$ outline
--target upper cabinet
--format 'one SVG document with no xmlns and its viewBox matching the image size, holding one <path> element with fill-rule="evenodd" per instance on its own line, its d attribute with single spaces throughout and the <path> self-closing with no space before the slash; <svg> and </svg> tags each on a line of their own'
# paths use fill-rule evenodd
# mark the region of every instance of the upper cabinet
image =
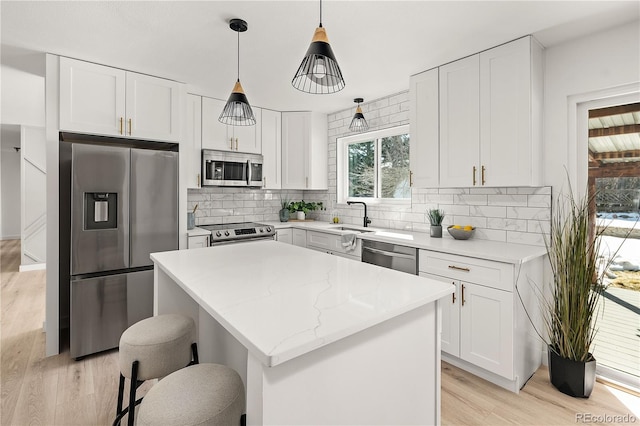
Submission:
<svg viewBox="0 0 640 426">
<path fill-rule="evenodd" d="M 180 138 L 180 119 L 179 115 L 181 84 L 176 82 L 86 62 L 60 57 L 60 129 L 69 131 L 93 134 L 163 141 L 178 142 Z"/>
<path fill-rule="evenodd" d="M 181 155 L 186 156 L 186 176 L 187 188 L 201 188 L 201 159 L 202 137 L 202 109 L 201 107 L 202 99 L 199 95 L 187 94 L 186 111 L 185 117 L 186 123 L 186 129 L 185 138 L 181 145 Z"/>
<path fill-rule="evenodd" d="M 328 137 L 327 128 L 327 118 L 325 114 L 306 112 L 282 112 L 282 189 L 321 190 L 326 190 L 328 186 L 327 175 L 327 141 Z"/>
<path fill-rule="evenodd" d="M 412 76 L 410 80 L 410 134 L 411 138 L 410 147 L 410 185 L 422 188 L 438 186 L 439 172 L 438 156 L 439 148 L 439 83 L 438 68 Z"/>
<path fill-rule="evenodd" d="M 233 126 L 224 124 L 218 121 L 218 119 L 227 101 L 204 97 L 202 99 L 202 149 L 209 149 L 255 153 L 260 154 L 262 150 L 262 139 L 261 126 L 262 108 L 252 107 L 253 112 L 256 120 L 256 124 L 252 126 Z"/>
<path fill-rule="evenodd" d="M 282 157 L 281 118 L 282 114 L 280 112 L 267 109 L 262 109 L 262 144 L 264 189 L 281 189 L 282 185 L 281 174 Z"/>
<path fill-rule="evenodd" d="M 530 36 L 528 36 L 416 75 L 411 78 L 411 166 L 413 187 L 536 186 L 541 184 L 540 166 L 541 162 L 542 62 L 542 47 Z"/>
</svg>

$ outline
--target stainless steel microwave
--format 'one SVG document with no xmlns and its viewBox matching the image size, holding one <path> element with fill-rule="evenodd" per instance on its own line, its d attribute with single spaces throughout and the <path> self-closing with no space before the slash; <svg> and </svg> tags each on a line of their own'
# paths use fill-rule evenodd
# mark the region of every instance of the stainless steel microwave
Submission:
<svg viewBox="0 0 640 426">
<path fill-rule="evenodd" d="M 258 154 L 212 150 L 203 149 L 202 152 L 202 186 L 232 186 L 263 187 L 263 156 Z"/>
</svg>

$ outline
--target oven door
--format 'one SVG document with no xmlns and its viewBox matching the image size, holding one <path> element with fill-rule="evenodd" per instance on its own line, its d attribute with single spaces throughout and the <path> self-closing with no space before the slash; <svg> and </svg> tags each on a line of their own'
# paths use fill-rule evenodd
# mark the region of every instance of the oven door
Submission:
<svg viewBox="0 0 640 426">
<path fill-rule="evenodd" d="M 259 236 L 251 238 L 243 238 L 231 240 L 221 241 L 213 241 L 213 239 L 210 239 L 210 246 L 218 246 L 232 244 L 243 243 L 264 240 L 274 240 L 276 235 L 270 235 L 268 236 Z"/>
</svg>

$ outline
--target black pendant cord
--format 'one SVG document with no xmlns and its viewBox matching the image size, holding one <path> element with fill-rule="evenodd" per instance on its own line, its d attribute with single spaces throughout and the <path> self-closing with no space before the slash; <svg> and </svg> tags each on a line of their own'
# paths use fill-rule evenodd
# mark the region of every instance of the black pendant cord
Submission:
<svg viewBox="0 0 640 426">
<path fill-rule="evenodd" d="M 320 0 L 320 7 L 319 5 L 320 12 L 320 16 L 319 27 L 322 27 L 322 0 Z"/>
<path fill-rule="evenodd" d="M 239 83 L 239 64 L 240 60 L 239 57 L 240 53 L 239 44 L 239 36 L 240 32 L 237 32 L 237 80 Z"/>
</svg>

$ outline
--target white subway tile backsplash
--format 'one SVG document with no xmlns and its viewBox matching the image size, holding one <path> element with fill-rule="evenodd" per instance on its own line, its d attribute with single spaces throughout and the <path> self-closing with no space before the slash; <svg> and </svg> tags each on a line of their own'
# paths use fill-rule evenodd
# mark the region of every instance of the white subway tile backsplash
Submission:
<svg viewBox="0 0 640 426">
<path fill-rule="evenodd" d="M 550 208 L 524 207 L 507 207 L 507 218 L 525 219 L 550 220 Z"/>
<path fill-rule="evenodd" d="M 506 230 L 513 231 L 527 232 L 528 226 L 527 220 L 519 219 L 493 218 L 487 218 L 487 228 L 492 229 L 502 229 Z"/>
<path fill-rule="evenodd" d="M 487 195 L 480 195 L 463 194 L 459 195 L 454 195 L 453 199 L 456 204 L 477 205 L 487 205 Z"/>
<path fill-rule="evenodd" d="M 507 234 L 507 242 L 512 243 L 522 244 L 526 244 L 540 246 L 544 246 L 544 240 L 542 234 L 533 233 L 525 232 L 509 231 Z"/>
<path fill-rule="evenodd" d="M 532 194 L 527 196 L 527 205 L 530 207 L 544 207 L 549 208 L 551 205 L 551 197 L 547 194 Z"/>
<path fill-rule="evenodd" d="M 508 194 L 519 194 L 530 195 L 534 194 L 547 195 L 551 195 L 551 187 L 514 187 L 506 188 Z"/>
<path fill-rule="evenodd" d="M 514 195 L 498 194 L 496 195 L 488 195 L 488 205 L 509 206 L 527 206 L 527 195 Z"/>
<path fill-rule="evenodd" d="M 469 189 L 467 188 L 443 188 L 441 189 L 434 189 L 434 193 L 445 194 L 469 194 Z"/>
<path fill-rule="evenodd" d="M 503 230 L 500 230 L 477 228 L 475 232 L 474 238 L 482 239 L 486 240 L 502 242 L 506 242 L 507 238 L 507 231 Z"/>
<path fill-rule="evenodd" d="M 499 188 L 477 187 L 472 187 L 474 188 L 469 188 L 469 193 L 472 194 L 477 194 L 492 195 L 503 194 L 507 193 L 505 188 Z"/>
<path fill-rule="evenodd" d="M 469 206 L 469 214 L 475 216 L 481 216 L 495 218 L 506 218 L 506 206 L 474 206 Z"/>
</svg>

